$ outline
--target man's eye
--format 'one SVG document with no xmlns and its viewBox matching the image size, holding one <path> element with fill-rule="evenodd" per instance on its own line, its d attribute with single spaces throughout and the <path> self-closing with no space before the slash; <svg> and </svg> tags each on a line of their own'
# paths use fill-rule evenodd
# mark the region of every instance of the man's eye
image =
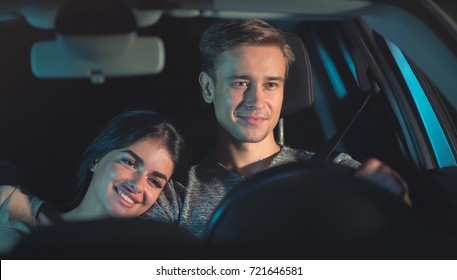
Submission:
<svg viewBox="0 0 457 280">
<path fill-rule="evenodd" d="M 162 189 L 163 187 L 159 180 L 158 180 L 154 178 L 148 178 L 148 180 L 149 184 L 155 188 Z"/>
<path fill-rule="evenodd" d="M 241 87 L 245 88 L 249 86 L 249 82 L 241 81 L 237 82 L 234 83 L 236 87 L 242 88 Z"/>
<path fill-rule="evenodd" d="M 274 89 L 278 87 L 278 84 L 276 83 L 267 83 L 266 86 L 267 89 Z"/>
</svg>

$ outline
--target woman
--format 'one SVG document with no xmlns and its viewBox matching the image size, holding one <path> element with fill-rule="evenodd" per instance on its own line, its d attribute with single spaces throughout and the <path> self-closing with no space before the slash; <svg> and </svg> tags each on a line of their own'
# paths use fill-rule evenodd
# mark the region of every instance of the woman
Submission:
<svg viewBox="0 0 457 280">
<path fill-rule="evenodd" d="M 8 185 L 0 186 L 0 233 L 2 241 L 0 247 L 0 253 L 8 252 L 21 237 L 35 227 L 45 224 L 51 224 L 61 221 L 75 221 L 101 219 L 109 217 L 122 218 L 130 218 L 139 216 L 152 207 L 162 190 L 169 185 L 173 172 L 179 168 L 178 164 L 184 155 L 185 145 L 183 138 L 178 132 L 175 127 L 162 116 L 154 112 L 145 110 L 126 111 L 111 119 L 92 141 L 84 152 L 79 168 L 76 174 L 74 199 L 67 207 L 67 211 L 49 211 L 49 206 L 36 197 L 27 195 L 21 188 Z"/>
</svg>

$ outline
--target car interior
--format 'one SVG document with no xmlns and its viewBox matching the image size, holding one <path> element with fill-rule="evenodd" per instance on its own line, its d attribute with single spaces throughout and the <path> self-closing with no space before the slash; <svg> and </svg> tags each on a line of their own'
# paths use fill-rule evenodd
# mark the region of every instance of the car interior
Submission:
<svg viewBox="0 0 457 280">
<path fill-rule="evenodd" d="M 141 108 L 156 110 L 169 116 L 182 132 L 191 148 L 190 164 L 196 164 L 210 152 L 215 141 L 215 121 L 211 112 L 202 105 L 198 76 L 201 70 L 198 43 L 200 34 L 215 21 L 232 18 L 260 18 L 285 32 L 297 58 L 291 67 L 286 83 L 280 122 L 275 130 L 277 141 L 287 146 L 317 152 L 316 160 L 282 166 L 250 178 L 224 200 L 207 229 L 206 241 L 211 245 L 209 249 L 182 231 L 173 236 L 166 225 L 160 236 L 169 236 L 168 242 L 189 258 L 238 256 L 242 248 L 250 248 L 252 258 L 270 257 L 268 243 L 288 257 L 294 253 L 307 258 L 368 258 L 455 257 L 457 225 L 457 95 L 454 91 L 457 72 L 457 32 L 432 0 L 417 6 L 410 1 L 341 0 L 323 1 L 283 1 L 281 5 L 270 0 L 265 6 L 258 1 L 183 1 L 66 0 L 26 1 L 8 0 L 0 2 L 0 129 L 0 180 L 18 180 L 37 196 L 54 203 L 64 203 L 71 198 L 73 177 L 83 150 L 97 130 L 112 116 L 122 111 Z M 337 152 L 346 152 L 361 163 L 374 156 L 399 172 L 407 181 L 414 206 L 411 210 L 387 193 L 351 175 L 350 170 L 324 162 Z M 72 233 L 79 246 L 84 238 L 79 233 L 92 226 L 89 222 L 78 229 L 56 227 L 25 241 L 18 250 L 16 257 L 36 257 L 60 236 Z M 159 224 L 121 221 L 127 227 L 146 232 L 137 240 L 143 240 L 161 230 Z M 95 226 L 99 235 L 87 243 L 94 248 L 102 233 L 116 231 L 107 223 Z M 420 101 L 408 78 L 412 75 L 426 98 Z M 122 230 L 99 247 L 110 246 L 122 234 L 135 238 Z M 60 254 L 62 246 L 71 246 L 65 239 L 47 252 Z M 270 203 L 280 205 L 284 212 L 268 213 Z M 423 113 L 422 108 L 432 108 L 432 113 Z M 186 174 L 176 174 L 178 181 Z M 285 218 L 290 211 L 296 213 Z"/>
</svg>

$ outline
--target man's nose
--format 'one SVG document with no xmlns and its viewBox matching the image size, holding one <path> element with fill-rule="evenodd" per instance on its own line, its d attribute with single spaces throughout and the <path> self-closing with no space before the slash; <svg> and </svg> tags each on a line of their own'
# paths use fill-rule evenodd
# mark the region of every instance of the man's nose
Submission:
<svg viewBox="0 0 457 280">
<path fill-rule="evenodd" d="M 258 109 L 263 107 L 265 102 L 263 89 L 261 85 L 254 85 L 250 87 L 246 90 L 245 97 L 245 102 L 246 106 L 250 109 Z"/>
</svg>

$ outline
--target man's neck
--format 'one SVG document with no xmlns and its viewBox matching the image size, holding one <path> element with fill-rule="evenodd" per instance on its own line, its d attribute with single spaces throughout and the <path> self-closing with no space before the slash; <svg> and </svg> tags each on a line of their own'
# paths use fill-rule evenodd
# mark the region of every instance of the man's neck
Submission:
<svg viewBox="0 0 457 280">
<path fill-rule="evenodd" d="M 214 158 L 227 169 L 236 171 L 242 175 L 248 177 L 265 169 L 268 168 L 273 158 L 280 150 L 280 146 L 275 142 L 273 134 L 268 136 L 260 142 L 254 143 L 244 143 L 236 141 L 225 141 L 218 139 L 214 153 Z"/>
</svg>

